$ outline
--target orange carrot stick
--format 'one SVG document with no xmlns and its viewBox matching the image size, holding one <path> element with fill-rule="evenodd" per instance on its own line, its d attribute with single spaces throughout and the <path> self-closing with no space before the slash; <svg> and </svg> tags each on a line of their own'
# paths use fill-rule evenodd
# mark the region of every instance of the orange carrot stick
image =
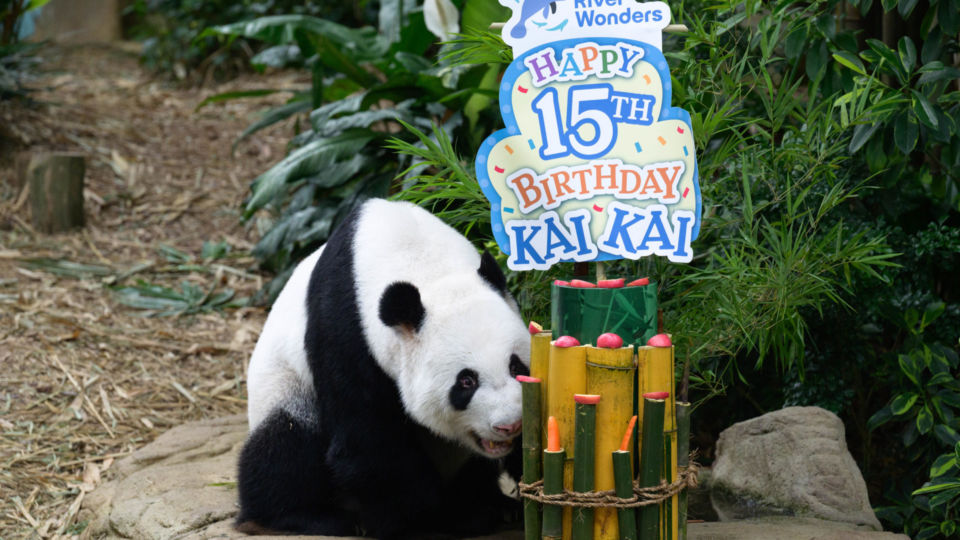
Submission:
<svg viewBox="0 0 960 540">
<path fill-rule="evenodd" d="M 630 442 L 637 420 L 637 415 L 634 415 L 630 420 L 627 428 L 619 448 L 620 451 L 628 451 Z"/>
<path fill-rule="evenodd" d="M 559 428 L 556 418 L 553 416 L 549 416 L 547 424 L 547 429 L 548 433 L 547 438 L 547 451 L 552 452 L 559 452 L 561 449 L 560 445 Z"/>
</svg>

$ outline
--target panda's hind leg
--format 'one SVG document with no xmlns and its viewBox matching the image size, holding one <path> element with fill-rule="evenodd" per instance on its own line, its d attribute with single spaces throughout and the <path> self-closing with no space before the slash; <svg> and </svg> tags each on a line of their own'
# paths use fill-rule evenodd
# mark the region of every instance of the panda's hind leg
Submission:
<svg viewBox="0 0 960 540">
<path fill-rule="evenodd" d="M 313 423 L 297 417 L 278 407 L 250 434 L 241 452 L 238 470 L 238 488 L 240 503 L 240 512 L 236 522 L 239 531 L 261 533 L 271 531 L 334 536 L 349 536 L 357 533 L 353 518 L 330 504 L 331 490 L 328 472 L 323 462 L 325 445 L 319 432 Z"/>
</svg>

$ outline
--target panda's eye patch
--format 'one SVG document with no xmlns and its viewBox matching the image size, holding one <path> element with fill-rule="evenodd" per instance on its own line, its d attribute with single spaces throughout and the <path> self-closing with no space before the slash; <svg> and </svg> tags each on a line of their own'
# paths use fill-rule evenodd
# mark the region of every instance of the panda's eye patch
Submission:
<svg viewBox="0 0 960 540">
<path fill-rule="evenodd" d="M 467 408 L 471 400 L 479 385 L 478 373 L 470 369 L 463 369 L 457 375 L 454 383 L 449 392 L 449 400 L 454 409 L 461 411 Z"/>
<path fill-rule="evenodd" d="M 529 369 L 520 359 L 516 354 L 511 355 L 509 368 L 511 377 L 516 377 L 520 375 L 529 376 Z"/>
<path fill-rule="evenodd" d="M 475 371 L 468 369 L 464 369 L 457 375 L 457 383 L 460 388 L 467 390 L 476 388 L 478 385 L 478 377 Z"/>
</svg>

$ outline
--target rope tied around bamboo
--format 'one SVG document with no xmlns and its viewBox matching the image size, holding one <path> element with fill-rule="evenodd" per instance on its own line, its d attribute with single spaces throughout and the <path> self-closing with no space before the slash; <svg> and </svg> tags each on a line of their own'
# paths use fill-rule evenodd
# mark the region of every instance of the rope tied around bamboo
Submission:
<svg viewBox="0 0 960 540">
<path fill-rule="evenodd" d="M 640 487 L 638 482 L 634 481 L 634 496 L 630 498 L 623 498 L 617 497 L 614 490 L 602 491 L 578 492 L 566 490 L 562 493 L 551 495 L 543 495 L 543 481 L 539 480 L 531 484 L 519 483 L 519 492 L 521 497 L 545 504 L 559 506 L 597 508 L 603 507 L 614 508 L 635 508 L 662 503 L 668 500 L 685 489 L 697 487 L 697 477 L 700 465 L 691 461 L 687 468 L 681 468 L 678 472 L 678 479 L 670 484 L 663 480 L 659 486 L 649 487 Z"/>
</svg>

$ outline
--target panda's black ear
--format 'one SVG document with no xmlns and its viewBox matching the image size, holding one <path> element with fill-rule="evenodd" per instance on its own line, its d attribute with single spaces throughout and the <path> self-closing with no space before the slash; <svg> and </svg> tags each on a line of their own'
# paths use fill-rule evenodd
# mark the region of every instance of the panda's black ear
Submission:
<svg viewBox="0 0 960 540">
<path fill-rule="evenodd" d="M 402 329 L 412 333 L 418 332 L 423 322 L 425 315 L 425 311 L 418 288 L 409 282 L 395 282 L 388 286 L 381 296 L 379 306 L 379 316 L 383 323 L 390 327 Z"/>
<path fill-rule="evenodd" d="M 502 294 L 506 294 L 506 278 L 495 258 L 485 249 L 481 258 L 480 266 L 477 273 L 491 286 L 497 291 Z"/>
</svg>

